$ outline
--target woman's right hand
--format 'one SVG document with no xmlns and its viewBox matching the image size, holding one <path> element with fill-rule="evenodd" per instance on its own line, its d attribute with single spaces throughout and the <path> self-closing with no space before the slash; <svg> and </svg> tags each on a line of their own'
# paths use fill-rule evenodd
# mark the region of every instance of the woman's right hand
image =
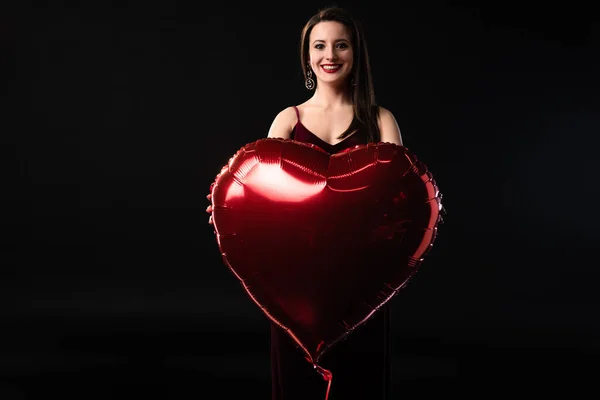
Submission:
<svg viewBox="0 0 600 400">
<path fill-rule="evenodd" d="M 213 224 L 212 211 L 212 205 L 210 205 L 206 208 L 206 212 L 210 214 L 208 221 L 208 223 L 212 225 Z M 207 198 L 210 202 L 212 196 L 210 195 L 212 194 L 208 194 L 207 197 Z"/>
</svg>

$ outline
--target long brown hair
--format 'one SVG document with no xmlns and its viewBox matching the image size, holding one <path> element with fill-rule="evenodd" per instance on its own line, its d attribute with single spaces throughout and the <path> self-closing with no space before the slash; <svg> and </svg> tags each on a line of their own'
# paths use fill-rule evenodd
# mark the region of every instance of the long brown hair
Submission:
<svg viewBox="0 0 600 400">
<path fill-rule="evenodd" d="M 379 109 L 376 104 L 372 77 L 366 41 L 359 22 L 352 17 L 348 11 L 338 7 L 328 7 L 321 10 L 310 18 L 301 31 L 300 50 L 300 62 L 306 80 L 308 70 L 309 50 L 309 37 L 314 26 L 323 21 L 336 21 L 346 26 L 350 33 L 353 52 L 353 69 L 350 75 L 352 80 L 353 108 L 354 116 L 349 128 L 337 138 L 342 139 L 358 129 L 358 133 L 370 142 L 380 142 L 380 134 L 378 123 Z M 348 85 L 352 85 L 349 80 Z"/>
</svg>

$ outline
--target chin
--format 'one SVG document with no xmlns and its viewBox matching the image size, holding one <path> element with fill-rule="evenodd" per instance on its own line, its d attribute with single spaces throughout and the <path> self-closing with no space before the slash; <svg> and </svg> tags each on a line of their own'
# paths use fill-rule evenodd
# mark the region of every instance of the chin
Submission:
<svg viewBox="0 0 600 400">
<path fill-rule="evenodd" d="M 342 85 L 346 83 L 348 79 L 345 77 L 343 78 L 331 79 L 324 79 L 321 81 L 325 84 L 332 85 Z"/>
</svg>

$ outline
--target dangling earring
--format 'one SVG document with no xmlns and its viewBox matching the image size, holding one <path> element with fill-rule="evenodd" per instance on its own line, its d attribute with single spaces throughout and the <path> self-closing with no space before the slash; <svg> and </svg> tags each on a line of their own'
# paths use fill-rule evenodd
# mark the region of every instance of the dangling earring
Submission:
<svg viewBox="0 0 600 400">
<path fill-rule="evenodd" d="M 355 86 L 356 84 L 354 78 L 355 77 L 351 77 L 350 84 L 351 86 Z"/>
<path fill-rule="evenodd" d="M 312 78 L 312 71 L 310 68 L 310 66 L 307 66 L 307 69 L 305 85 L 308 90 L 313 90 L 315 86 L 315 83 L 313 79 Z"/>
</svg>

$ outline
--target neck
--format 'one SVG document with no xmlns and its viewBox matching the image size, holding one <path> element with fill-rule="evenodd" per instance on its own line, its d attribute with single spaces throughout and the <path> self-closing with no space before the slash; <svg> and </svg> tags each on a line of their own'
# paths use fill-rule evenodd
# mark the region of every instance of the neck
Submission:
<svg viewBox="0 0 600 400">
<path fill-rule="evenodd" d="M 320 83 L 317 87 L 313 96 L 312 99 L 315 103 L 327 108 L 336 108 L 338 107 L 352 104 L 352 96 L 348 88 L 344 86 L 337 86 L 324 84 Z"/>
</svg>

